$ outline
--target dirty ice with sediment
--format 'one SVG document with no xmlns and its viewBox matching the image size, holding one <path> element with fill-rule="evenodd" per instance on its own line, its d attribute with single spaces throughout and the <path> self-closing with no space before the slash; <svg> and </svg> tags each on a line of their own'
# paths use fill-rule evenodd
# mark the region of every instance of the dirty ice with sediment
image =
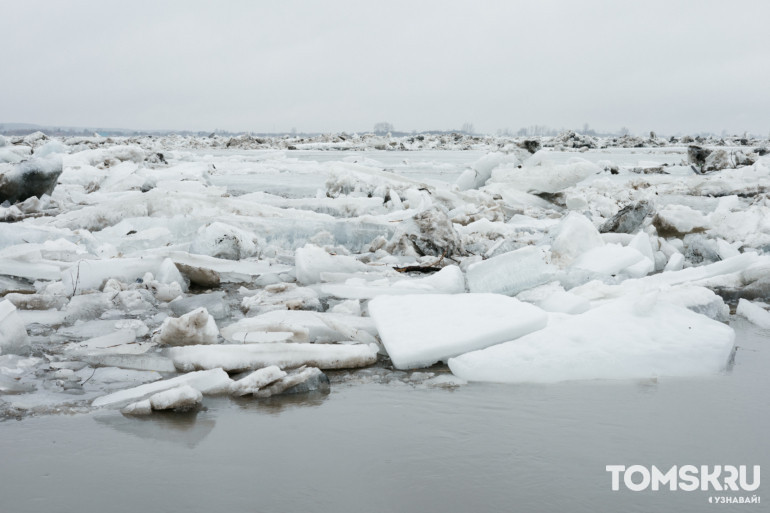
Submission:
<svg viewBox="0 0 770 513">
<path fill-rule="evenodd" d="M 765 140 L 738 138 L 589 137 L 568 131 L 556 137 L 522 138 L 427 134 L 407 137 L 346 134 L 311 137 L 49 137 L 41 133 L 20 137 L 0 137 L 0 417 L 115 407 L 130 416 L 199 408 L 211 394 L 262 399 L 281 394 L 321 393 L 364 376 L 418 386 L 473 386 L 472 382 L 545 383 L 580 380 L 695 379 L 724 372 L 736 355 L 736 336 L 729 323 L 737 314 L 762 329 L 770 329 L 770 158 Z M 379 368 L 378 373 L 360 373 L 365 366 Z"/>
</svg>

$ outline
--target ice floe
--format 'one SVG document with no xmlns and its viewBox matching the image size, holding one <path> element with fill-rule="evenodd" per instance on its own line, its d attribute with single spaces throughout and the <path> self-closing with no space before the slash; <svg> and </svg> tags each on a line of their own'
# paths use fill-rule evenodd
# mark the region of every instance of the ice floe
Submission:
<svg viewBox="0 0 770 513">
<path fill-rule="evenodd" d="M 515 338 L 544 327 L 547 322 L 547 314 L 537 307 L 506 296 L 495 294 L 471 294 L 450 295 L 380 296 L 371 301 L 369 309 L 383 343 L 395 367 L 401 369 L 429 366 L 438 361 Z"/>
<path fill-rule="evenodd" d="M 375 363 L 377 356 L 377 346 L 373 344 L 320 344 L 298 343 L 277 343 L 268 343 L 175 347 L 167 351 L 168 356 L 179 370 L 184 371 L 215 369 L 223 369 L 229 372 L 250 370 L 273 366 L 284 368 L 293 368 L 307 365 L 325 369 L 341 369 L 362 367 Z"/>
<path fill-rule="evenodd" d="M 733 350 L 734 332 L 729 326 L 695 313 L 685 308 L 661 301 L 653 295 L 631 298 L 621 298 L 514 340 L 450 359 L 448 364 L 454 374 L 469 381 L 520 382 L 551 382 L 592 379 L 640 379 L 664 376 L 698 376 L 715 374 L 724 369 Z"/>
</svg>

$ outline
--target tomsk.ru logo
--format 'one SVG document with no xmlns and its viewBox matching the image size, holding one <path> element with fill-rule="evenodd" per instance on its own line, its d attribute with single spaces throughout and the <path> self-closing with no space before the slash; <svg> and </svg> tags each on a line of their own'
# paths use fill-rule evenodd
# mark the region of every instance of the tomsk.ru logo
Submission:
<svg viewBox="0 0 770 513">
<path fill-rule="evenodd" d="M 737 491 L 752 492 L 758 489 L 760 485 L 760 465 L 749 467 L 745 465 L 703 465 L 699 466 L 691 465 L 673 466 L 664 471 L 654 466 L 631 465 L 627 467 L 623 465 L 606 465 L 606 471 L 611 473 L 611 485 L 613 491 L 619 491 L 622 483 L 626 489 L 633 491 L 642 491 L 650 489 L 654 491 L 667 489 L 671 491 L 693 491 L 697 490 L 706 491 Z"/>
</svg>

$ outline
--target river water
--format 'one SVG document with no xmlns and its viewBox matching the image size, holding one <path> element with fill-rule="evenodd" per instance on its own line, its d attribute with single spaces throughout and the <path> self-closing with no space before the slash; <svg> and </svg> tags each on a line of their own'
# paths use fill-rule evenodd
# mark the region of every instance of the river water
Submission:
<svg viewBox="0 0 770 513">
<path fill-rule="evenodd" d="M 673 465 L 759 465 L 770 469 L 770 398 L 768 334 L 737 318 L 738 347 L 734 365 L 722 375 L 706 379 L 565 383 L 553 385 L 517 385 L 471 384 L 454 389 L 372 384 L 339 384 L 328 394 L 265 401 L 206 399 L 206 411 L 188 415 L 159 415 L 143 420 L 106 412 L 68 416 L 48 416 L 0 422 L 0 511 L 11 513 L 40 512 L 265 512 L 288 511 L 370 512 L 566 511 L 575 512 L 620 511 L 637 512 L 766 511 L 766 505 L 709 504 L 708 497 L 751 495 L 731 492 L 612 491 L 606 464 L 641 465 L 667 469 Z"/>
</svg>

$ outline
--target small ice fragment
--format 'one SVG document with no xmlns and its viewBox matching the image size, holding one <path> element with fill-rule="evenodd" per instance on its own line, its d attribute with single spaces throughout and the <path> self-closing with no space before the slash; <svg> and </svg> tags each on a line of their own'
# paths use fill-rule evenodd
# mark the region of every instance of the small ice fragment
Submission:
<svg viewBox="0 0 770 513">
<path fill-rule="evenodd" d="M 151 396 L 149 400 L 153 410 L 167 410 L 184 411 L 192 409 L 201 404 L 202 400 L 202 393 L 198 390 L 188 385 L 181 385 L 181 386 L 160 392 Z"/>
<path fill-rule="evenodd" d="M 230 390 L 232 395 L 241 396 L 251 393 L 253 393 L 275 381 L 284 377 L 288 374 L 276 366 L 270 366 L 255 371 L 243 378 L 232 383 Z"/>
<path fill-rule="evenodd" d="M 739 301 L 736 313 L 743 316 L 751 322 L 763 329 L 770 329 L 770 312 L 759 306 L 745 299 L 741 298 Z"/>
<path fill-rule="evenodd" d="M 26 352 L 29 346 L 29 338 L 24 324 L 17 311 L 16 307 L 9 300 L 4 300 L 0 302 L 0 354 L 16 353 L 17 354 Z"/>
<path fill-rule="evenodd" d="M 219 332 L 213 317 L 207 312 L 206 308 L 202 307 L 196 309 L 189 313 L 177 318 L 167 318 L 163 323 L 160 329 L 160 333 L 153 339 L 157 342 L 168 345 L 173 345 L 214 344 L 217 340 Z"/>
<path fill-rule="evenodd" d="M 254 397 L 260 398 L 264 398 L 284 393 L 286 394 L 303 393 L 314 391 L 328 392 L 329 388 L 329 379 L 320 369 L 313 367 L 301 368 L 296 370 L 268 386 L 253 393 Z"/>
<path fill-rule="evenodd" d="M 151 403 L 149 399 L 145 399 L 128 405 L 121 409 L 121 413 L 128 415 L 148 415 L 152 413 L 152 407 Z"/>
</svg>

